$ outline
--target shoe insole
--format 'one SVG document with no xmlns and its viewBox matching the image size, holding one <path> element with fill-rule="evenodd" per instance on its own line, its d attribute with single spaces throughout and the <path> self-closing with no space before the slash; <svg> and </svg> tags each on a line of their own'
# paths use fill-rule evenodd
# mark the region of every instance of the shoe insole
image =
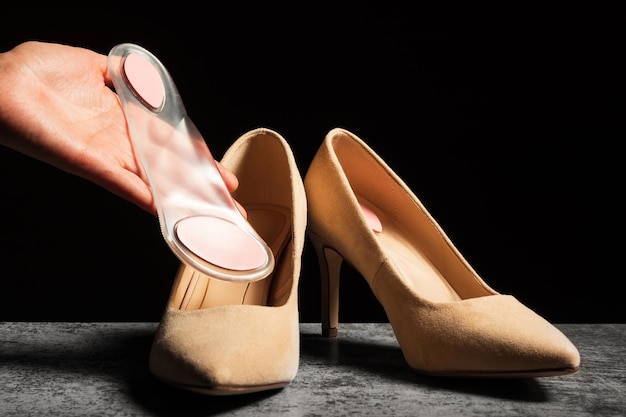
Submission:
<svg viewBox="0 0 626 417">
<path fill-rule="evenodd" d="M 226 305 L 246 304 L 251 305 L 266 305 L 269 291 L 272 283 L 273 274 L 260 280 L 247 283 L 237 283 L 214 279 L 188 266 L 183 266 L 179 274 L 176 292 L 173 301 L 174 306 L 183 310 L 191 310 Z M 245 205 L 249 222 L 270 247 L 274 255 L 275 259 L 279 259 L 282 251 L 286 246 L 291 236 L 291 216 L 289 210 L 283 207 L 268 205 Z"/>
<path fill-rule="evenodd" d="M 271 250 L 239 211 L 220 174 L 219 169 L 201 133 L 189 117 L 177 88 L 169 72 L 156 56 L 138 45 L 125 43 L 112 47 L 108 57 L 108 70 L 123 109 L 134 150 L 149 182 L 156 206 L 163 237 L 174 254 L 184 263 L 217 279 L 245 283 L 260 279 L 271 273 L 274 265 Z"/>
</svg>

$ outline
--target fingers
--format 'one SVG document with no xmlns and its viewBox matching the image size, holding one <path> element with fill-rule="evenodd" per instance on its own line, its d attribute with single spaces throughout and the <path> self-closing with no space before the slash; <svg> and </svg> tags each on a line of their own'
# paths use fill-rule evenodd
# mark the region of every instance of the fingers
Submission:
<svg viewBox="0 0 626 417">
<path fill-rule="evenodd" d="M 237 189 L 239 185 L 238 178 L 229 170 L 225 167 L 218 161 L 216 161 L 218 169 L 229 191 L 232 192 Z"/>
</svg>

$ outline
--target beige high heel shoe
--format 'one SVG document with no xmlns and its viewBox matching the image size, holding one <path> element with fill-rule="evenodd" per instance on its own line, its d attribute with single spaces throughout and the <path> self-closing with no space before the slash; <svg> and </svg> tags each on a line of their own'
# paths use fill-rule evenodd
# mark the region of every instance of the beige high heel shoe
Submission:
<svg viewBox="0 0 626 417">
<path fill-rule="evenodd" d="M 345 260 L 363 276 L 384 308 L 406 360 L 411 368 L 422 373 L 443 376 L 500 377 L 525 377 L 561 375 L 577 372 L 580 362 L 579 351 L 562 332 L 510 295 L 501 295 L 486 284 L 458 251 L 438 224 L 407 186 L 369 146 L 351 132 L 338 128 L 329 132 L 307 171 L 304 182 L 308 203 L 308 234 L 318 255 L 322 281 L 322 330 L 326 336 L 336 336 L 338 329 L 338 291 L 341 262 Z"/>
<path fill-rule="evenodd" d="M 272 130 L 260 128 L 246 133 L 229 148 L 220 162 L 238 176 L 240 186 L 232 195 L 247 211 L 248 220 L 272 250 L 276 261 L 273 272 L 269 277 L 250 283 L 236 283 L 217 280 L 184 265 L 179 268 L 165 312 L 156 332 L 149 359 L 150 370 L 160 380 L 184 389 L 210 395 L 229 395 L 281 388 L 290 383 L 296 375 L 299 361 L 299 335 L 298 286 L 306 223 L 306 201 L 302 181 L 291 150 L 282 136 Z"/>
</svg>

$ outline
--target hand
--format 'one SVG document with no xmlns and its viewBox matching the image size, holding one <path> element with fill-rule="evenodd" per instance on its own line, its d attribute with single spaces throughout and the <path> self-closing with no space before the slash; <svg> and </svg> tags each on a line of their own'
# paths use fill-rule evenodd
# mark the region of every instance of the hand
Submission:
<svg viewBox="0 0 626 417">
<path fill-rule="evenodd" d="M 82 48 L 52 43 L 30 41 L 21 44 L 9 51 L 0 54 L 0 143 L 8 147 L 90 181 L 156 215 L 156 208 L 147 179 L 135 158 L 123 111 L 107 71 L 107 56 Z M 232 193 L 238 186 L 237 177 L 218 162 L 218 166 L 228 188 Z"/>
</svg>

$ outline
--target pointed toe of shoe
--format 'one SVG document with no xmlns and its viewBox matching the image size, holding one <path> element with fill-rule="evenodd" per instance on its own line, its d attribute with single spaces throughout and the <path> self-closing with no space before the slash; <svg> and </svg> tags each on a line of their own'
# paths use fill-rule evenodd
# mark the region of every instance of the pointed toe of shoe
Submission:
<svg viewBox="0 0 626 417">
<path fill-rule="evenodd" d="M 498 308 L 500 320 L 493 316 L 491 328 L 483 330 L 487 346 L 492 346 L 491 361 L 494 365 L 494 371 L 505 375 L 516 376 L 552 376 L 572 373 L 577 371 L 580 365 L 580 355 L 576 347 L 558 328 L 511 296 L 500 296 L 491 297 L 502 305 Z"/>
<path fill-rule="evenodd" d="M 291 315 L 279 314 L 280 308 L 240 306 L 225 306 L 221 308 L 189 311 L 170 310 L 166 313 L 158 330 L 150 354 L 150 370 L 158 378 L 171 385 L 197 392 L 220 395 L 237 394 L 284 387 L 295 378 L 298 369 L 299 349 L 298 323 L 283 323 Z"/>
<path fill-rule="evenodd" d="M 511 296 L 497 295 L 472 299 L 433 308 L 430 314 L 421 313 L 421 327 L 426 330 L 417 336 L 404 334 L 417 326 L 408 326 L 406 331 L 399 330 L 399 339 L 419 337 L 423 343 L 404 343 L 405 346 L 419 346 L 419 349 L 403 351 L 410 366 L 420 372 L 436 375 L 486 377 L 533 377 L 561 375 L 576 372 L 580 364 L 580 356 L 576 347 L 560 330 Z M 432 318 L 429 325 L 425 315 Z"/>
</svg>

